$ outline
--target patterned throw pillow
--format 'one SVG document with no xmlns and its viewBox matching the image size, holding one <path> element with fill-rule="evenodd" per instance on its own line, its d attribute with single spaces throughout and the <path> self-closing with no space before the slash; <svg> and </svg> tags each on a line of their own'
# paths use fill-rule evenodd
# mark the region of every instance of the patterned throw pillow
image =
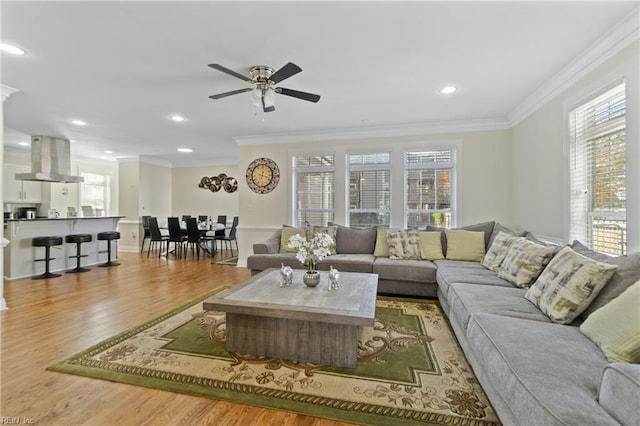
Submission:
<svg viewBox="0 0 640 426">
<path fill-rule="evenodd" d="M 425 232 L 419 232 L 420 239 L 421 253 L 421 258 L 427 260 L 437 260 L 444 259 L 442 248 L 441 237 L 441 232 L 437 231 L 429 231 Z"/>
<path fill-rule="evenodd" d="M 418 230 L 410 230 L 406 231 L 402 230 L 392 230 L 387 232 L 387 242 L 389 250 L 389 255 L 390 259 L 421 259 L 420 238 Z"/>
<path fill-rule="evenodd" d="M 640 301 L 640 281 L 638 281 L 609 303 L 591 314 L 580 326 L 580 331 L 601 348 L 610 362 L 640 363 L 640 309 L 638 309 L 638 301 Z"/>
<path fill-rule="evenodd" d="M 553 258 L 537 280 L 525 294 L 525 298 L 533 303 L 555 323 L 569 324 L 588 306 L 616 271 L 617 266 L 593 260 L 577 253 L 569 247 L 565 247 Z"/>
<path fill-rule="evenodd" d="M 311 237 L 315 236 L 316 233 L 325 233 L 329 235 L 333 240 L 333 244 L 329 248 L 330 254 L 335 256 L 336 252 L 336 245 L 337 227 L 335 224 L 330 226 L 313 226 L 312 233 Z"/>
<path fill-rule="evenodd" d="M 497 276 L 504 279 L 521 288 L 527 288 L 537 278 L 553 256 L 556 250 L 556 246 L 546 246 L 532 242 L 523 237 L 518 237 L 509 250 L 506 255 Z"/>
<path fill-rule="evenodd" d="M 489 249 L 482 260 L 481 264 L 490 270 L 496 272 L 498 272 L 510 248 L 518 238 L 517 236 L 508 234 L 508 233 L 500 231 L 494 239 Z"/>
</svg>

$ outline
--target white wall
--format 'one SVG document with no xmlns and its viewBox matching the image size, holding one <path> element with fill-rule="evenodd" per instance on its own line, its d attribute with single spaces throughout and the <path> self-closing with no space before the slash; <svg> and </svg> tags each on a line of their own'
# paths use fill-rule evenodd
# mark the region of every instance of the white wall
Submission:
<svg viewBox="0 0 640 426">
<path fill-rule="evenodd" d="M 246 265 L 246 257 L 251 254 L 253 243 L 261 241 L 284 224 L 291 224 L 292 211 L 291 200 L 291 155 L 301 152 L 332 152 L 336 155 L 335 222 L 344 224 L 346 215 L 346 198 L 344 189 L 346 184 L 345 156 L 348 152 L 367 150 L 391 150 L 393 159 L 392 182 L 392 227 L 402 227 L 404 202 L 403 188 L 404 174 L 402 163 L 403 152 L 408 149 L 454 146 L 459 148 L 458 173 L 458 226 L 490 220 L 496 220 L 508 226 L 512 224 L 511 215 L 511 170 L 509 166 L 511 155 L 509 130 L 498 130 L 464 133 L 411 136 L 306 142 L 260 145 L 240 145 L 239 160 L 241 170 L 245 170 L 251 161 L 259 157 L 269 157 L 278 164 L 281 174 L 281 180 L 275 190 L 268 194 L 256 194 L 249 189 L 245 180 L 241 180 L 239 206 L 241 218 L 238 235 L 240 254 L 239 265 Z"/>
<path fill-rule="evenodd" d="M 572 105 L 622 78 L 626 79 L 627 169 L 627 202 L 628 252 L 640 250 L 640 90 L 639 43 L 635 42 L 558 95 L 512 129 L 513 171 L 512 216 L 514 224 L 546 237 L 564 241 L 568 241 L 568 132 L 567 117 Z"/>
<path fill-rule="evenodd" d="M 236 165 L 216 165 L 205 167 L 185 167 L 172 169 L 171 210 L 173 216 L 189 215 L 193 216 L 204 215 L 211 216 L 215 220 L 218 215 L 227 215 L 227 220 L 230 224 L 234 216 L 239 216 L 239 190 L 233 193 L 229 193 L 222 189 L 217 192 L 212 192 L 207 189 L 199 188 L 198 185 L 202 177 L 212 177 L 223 173 L 238 180 L 240 186 L 245 179 L 243 171 Z"/>
</svg>

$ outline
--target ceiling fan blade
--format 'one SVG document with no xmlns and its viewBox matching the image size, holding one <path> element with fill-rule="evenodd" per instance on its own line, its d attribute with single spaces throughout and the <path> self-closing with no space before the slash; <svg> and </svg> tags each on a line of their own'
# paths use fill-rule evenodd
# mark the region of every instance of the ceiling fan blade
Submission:
<svg viewBox="0 0 640 426">
<path fill-rule="evenodd" d="M 209 64 L 208 66 L 215 69 L 233 76 L 240 79 L 248 82 L 252 82 L 251 78 L 248 77 L 244 75 L 240 74 L 221 65 L 217 64 Z"/>
<path fill-rule="evenodd" d="M 284 88 L 276 88 L 276 93 L 297 98 L 311 102 L 316 103 L 320 100 L 320 95 L 305 92 Z"/>
<path fill-rule="evenodd" d="M 242 93 L 248 92 L 253 90 L 253 88 L 246 88 L 244 89 L 240 89 L 231 91 L 209 96 L 209 98 L 214 99 L 218 99 Z"/>
<path fill-rule="evenodd" d="M 302 69 L 293 63 L 289 62 L 273 74 L 269 79 L 271 81 L 275 84 L 284 80 L 302 71 Z"/>
</svg>

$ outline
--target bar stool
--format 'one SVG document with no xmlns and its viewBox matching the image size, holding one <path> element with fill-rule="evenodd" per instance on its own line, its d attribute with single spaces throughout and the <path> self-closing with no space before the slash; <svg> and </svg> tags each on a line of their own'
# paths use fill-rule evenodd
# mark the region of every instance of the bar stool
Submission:
<svg viewBox="0 0 640 426">
<path fill-rule="evenodd" d="M 56 259 L 50 257 L 50 248 L 53 246 L 58 246 L 63 244 L 63 239 L 59 236 L 42 236 L 32 238 L 32 247 L 45 247 L 45 258 L 35 259 L 34 262 L 45 261 L 45 272 L 40 275 L 32 277 L 32 279 L 41 279 L 59 277 L 62 275 L 50 272 L 50 261 Z"/>
<path fill-rule="evenodd" d="M 77 264 L 75 268 L 70 270 L 65 271 L 68 273 L 75 273 L 91 271 L 89 270 L 91 269 L 80 266 L 82 256 L 83 257 L 87 257 L 87 255 L 81 255 L 81 244 L 85 242 L 92 242 L 92 234 L 70 234 L 65 237 L 65 243 L 76 243 L 76 255 L 72 256 L 69 256 L 69 258 L 77 258 Z"/>
<path fill-rule="evenodd" d="M 120 233 L 116 231 L 104 231 L 106 232 L 101 232 L 97 234 L 97 240 L 103 240 L 107 241 L 107 250 L 100 251 L 97 253 L 108 253 L 108 259 L 106 263 L 99 265 L 99 267 L 104 267 L 117 266 L 120 264 L 116 261 L 111 261 L 111 241 L 120 239 Z M 116 246 L 116 257 L 117 255 L 117 244 Z"/>
</svg>

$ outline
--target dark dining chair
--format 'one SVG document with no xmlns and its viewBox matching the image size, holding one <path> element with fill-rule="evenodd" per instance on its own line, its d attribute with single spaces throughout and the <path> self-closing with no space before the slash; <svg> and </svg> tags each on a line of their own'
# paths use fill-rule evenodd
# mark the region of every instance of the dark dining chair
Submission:
<svg viewBox="0 0 640 426">
<path fill-rule="evenodd" d="M 199 215 L 198 218 L 198 222 L 201 223 L 207 223 L 208 219 L 208 216 L 204 215 Z"/>
<path fill-rule="evenodd" d="M 231 228 L 228 236 L 225 236 L 221 238 L 217 238 L 221 243 L 221 249 L 222 247 L 222 242 L 226 243 L 225 244 L 225 251 L 228 247 L 231 251 L 232 258 L 234 255 L 232 242 L 235 242 L 236 246 L 236 249 L 238 249 L 236 236 L 236 232 L 239 220 L 239 216 L 234 216 Z"/>
<path fill-rule="evenodd" d="M 190 215 L 183 215 L 181 219 L 181 221 L 186 222 L 187 219 L 191 217 Z"/>
<path fill-rule="evenodd" d="M 152 247 L 156 247 L 159 242 L 158 255 L 159 258 L 161 256 L 163 247 L 166 241 L 167 251 L 168 253 L 169 245 L 168 241 L 170 237 L 162 234 L 157 221 L 157 217 L 150 217 L 149 219 L 150 241 L 147 255 L 148 257 Z"/>
<path fill-rule="evenodd" d="M 141 219 L 142 219 L 143 233 L 140 252 L 142 253 L 143 252 L 145 240 L 150 238 L 149 221 L 150 216 L 142 216 Z"/>
<path fill-rule="evenodd" d="M 184 248 L 184 244 L 186 241 L 186 236 L 184 235 L 180 225 L 180 221 L 178 217 L 168 217 L 167 221 L 169 234 L 168 244 L 174 243 L 174 255 L 177 257 L 181 257 Z"/>
<path fill-rule="evenodd" d="M 216 230 L 214 233 L 214 239 L 217 241 L 221 240 L 225 237 L 226 233 L 226 229 L 222 229 L 220 230 Z M 217 222 L 218 223 L 224 224 L 226 228 L 227 216 L 225 215 L 218 215 Z M 222 249 L 222 244 L 221 242 L 220 248 Z"/>
<path fill-rule="evenodd" d="M 187 231 L 186 248 L 187 252 L 190 246 L 191 250 L 192 256 L 197 255 L 197 259 L 199 259 L 201 247 L 201 245 L 206 239 L 201 235 L 201 231 L 198 227 L 197 219 L 192 217 L 186 219 Z M 186 250 L 185 255 L 186 257 Z"/>
</svg>

